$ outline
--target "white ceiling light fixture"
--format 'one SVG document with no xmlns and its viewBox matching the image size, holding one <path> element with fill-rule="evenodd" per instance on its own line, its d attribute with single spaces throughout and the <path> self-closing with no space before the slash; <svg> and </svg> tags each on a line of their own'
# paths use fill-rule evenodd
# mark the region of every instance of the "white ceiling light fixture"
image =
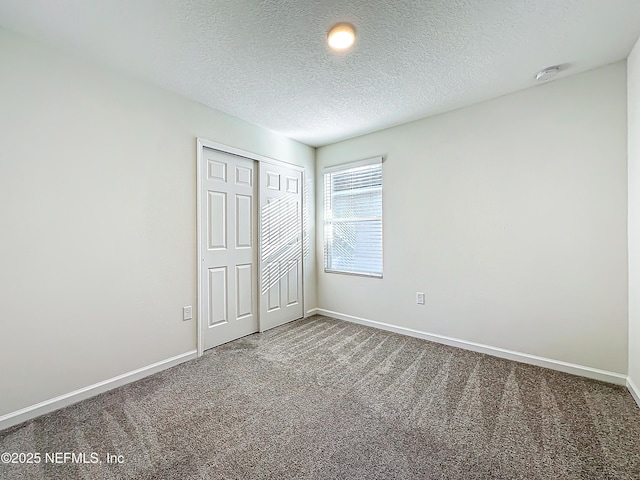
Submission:
<svg viewBox="0 0 640 480">
<path fill-rule="evenodd" d="M 544 69 L 538 72 L 535 76 L 535 80 L 542 82 L 548 81 L 555 77 L 560 71 L 560 66 L 552 66 Z"/>
<path fill-rule="evenodd" d="M 331 49 L 338 51 L 344 51 L 350 48 L 353 44 L 355 40 L 355 28 L 350 23 L 339 23 L 332 27 L 327 36 L 327 40 Z"/>
</svg>

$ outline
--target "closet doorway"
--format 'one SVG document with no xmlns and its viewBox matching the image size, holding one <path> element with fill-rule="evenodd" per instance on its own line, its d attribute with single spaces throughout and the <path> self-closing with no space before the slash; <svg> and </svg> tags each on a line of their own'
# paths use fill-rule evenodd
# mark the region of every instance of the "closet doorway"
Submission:
<svg viewBox="0 0 640 480">
<path fill-rule="evenodd" d="M 198 353 L 249 334 L 268 329 L 303 317 L 303 284 L 302 205 L 303 172 L 302 168 L 229 147 L 198 139 L 198 229 Z"/>
</svg>

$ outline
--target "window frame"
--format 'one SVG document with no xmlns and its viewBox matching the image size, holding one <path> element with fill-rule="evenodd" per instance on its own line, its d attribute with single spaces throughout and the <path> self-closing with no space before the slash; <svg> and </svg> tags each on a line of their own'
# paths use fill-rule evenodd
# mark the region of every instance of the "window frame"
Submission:
<svg viewBox="0 0 640 480">
<path fill-rule="evenodd" d="M 384 236 L 383 219 L 384 215 L 383 206 L 383 159 L 382 155 L 362 160 L 323 168 L 323 251 L 323 260 L 324 272 L 327 273 L 382 279 L 384 270 Z M 328 268 L 330 242 L 328 228 L 333 225 L 333 219 L 327 219 L 327 201 L 330 199 L 333 205 L 333 189 L 327 189 L 327 175 L 338 173 L 345 173 L 351 170 L 375 165 L 379 165 L 381 178 L 380 189 L 380 214 L 379 218 L 380 226 L 380 273 L 362 272 L 343 270 L 332 268 Z M 378 217 L 355 217 L 350 223 L 369 221 L 373 219 L 378 220 Z M 340 195 L 344 195 L 341 191 Z"/>
</svg>

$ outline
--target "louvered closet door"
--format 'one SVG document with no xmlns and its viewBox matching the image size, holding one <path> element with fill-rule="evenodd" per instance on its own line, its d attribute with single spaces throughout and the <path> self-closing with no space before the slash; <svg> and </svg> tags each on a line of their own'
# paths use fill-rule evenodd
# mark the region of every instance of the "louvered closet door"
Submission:
<svg viewBox="0 0 640 480">
<path fill-rule="evenodd" d="M 279 165 L 260 163 L 260 170 L 260 303 L 260 330 L 265 330 L 301 318 L 303 314 L 303 304 L 302 261 L 303 257 L 302 234 L 302 172 Z"/>
<path fill-rule="evenodd" d="M 202 255 L 201 283 L 204 287 L 200 306 L 203 319 L 203 348 L 207 349 L 258 331 L 257 298 L 257 245 L 255 193 L 256 187 L 254 161 L 215 150 L 205 148 L 201 167 L 203 187 L 201 191 L 202 214 L 204 219 L 201 231 Z"/>
</svg>

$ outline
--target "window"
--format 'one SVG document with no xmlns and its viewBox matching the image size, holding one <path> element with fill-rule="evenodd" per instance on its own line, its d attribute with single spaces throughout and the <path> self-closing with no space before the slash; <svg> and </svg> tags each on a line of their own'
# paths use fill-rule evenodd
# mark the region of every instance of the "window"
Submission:
<svg viewBox="0 0 640 480">
<path fill-rule="evenodd" d="M 354 274 L 382 278 L 383 268 L 382 214 L 382 156 L 367 160 L 324 169 L 324 221 L 325 243 L 324 247 L 325 272 Z"/>
</svg>

